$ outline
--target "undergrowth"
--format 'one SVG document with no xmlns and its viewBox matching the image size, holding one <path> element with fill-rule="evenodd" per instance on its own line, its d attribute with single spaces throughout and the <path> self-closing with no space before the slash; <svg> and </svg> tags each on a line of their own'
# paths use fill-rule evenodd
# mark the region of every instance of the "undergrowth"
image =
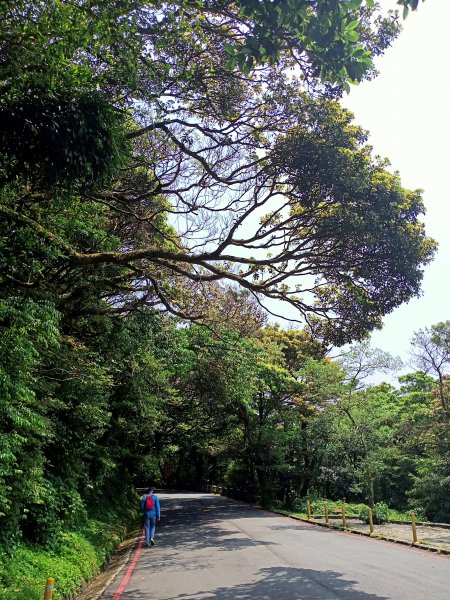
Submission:
<svg viewBox="0 0 450 600">
<path fill-rule="evenodd" d="M 346 517 L 358 517 L 367 510 L 367 505 L 360 503 L 351 503 L 341 500 L 334 500 L 311 498 L 310 503 L 312 516 L 318 518 L 324 516 L 325 510 L 325 506 L 327 506 L 329 516 L 337 516 L 341 517 L 342 513 L 342 508 L 344 505 Z M 276 508 L 287 514 L 299 516 L 303 518 L 307 518 L 307 498 L 298 499 L 293 508 L 288 509 L 280 504 Z M 386 506 L 387 512 L 387 521 L 399 521 L 407 523 L 411 523 L 411 511 L 402 512 L 394 509 L 391 509 Z M 425 516 L 419 512 L 415 512 L 417 521 L 426 521 Z"/>
<path fill-rule="evenodd" d="M 12 554 L 0 549 L 0 600 L 43 600 L 47 577 L 53 577 L 55 581 L 54 600 L 67 600 L 76 596 L 85 582 L 91 579 L 106 563 L 126 533 L 128 527 L 107 515 L 105 519 L 91 519 L 81 528 L 76 531 L 61 532 L 58 537 L 58 542 L 52 550 L 46 550 L 36 545 L 28 544 L 24 542 L 17 545 Z"/>
</svg>

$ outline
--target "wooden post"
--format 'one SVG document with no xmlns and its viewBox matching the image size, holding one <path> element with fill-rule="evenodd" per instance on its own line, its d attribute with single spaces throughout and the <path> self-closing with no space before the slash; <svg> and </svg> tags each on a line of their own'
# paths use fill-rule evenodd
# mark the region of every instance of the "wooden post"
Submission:
<svg viewBox="0 0 450 600">
<path fill-rule="evenodd" d="M 311 508 L 310 501 L 308 498 L 307 503 L 307 519 L 310 520 L 311 518 Z"/>
<path fill-rule="evenodd" d="M 346 505 L 342 504 L 342 523 L 344 528 L 348 527 L 347 526 L 347 524 L 345 512 L 345 506 Z"/>
<path fill-rule="evenodd" d="M 418 541 L 416 526 L 416 517 L 414 512 L 412 512 L 411 515 L 411 520 L 413 539 L 413 543 L 417 543 Z"/>
<path fill-rule="evenodd" d="M 372 508 L 369 507 L 368 509 L 369 513 L 369 520 L 370 532 L 371 536 L 374 532 L 373 519 L 373 513 Z"/>
<path fill-rule="evenodd" d="M 325 523 L 327 524 L 329 523 L 328 514 L 328 508 L 326 504 L 324 505 L 324 509 Z"/>
<path fill-rule="evenodd" d="M 54 578 L 48 578 L 47 581 L 46 587 L 45 589 L 44 600 L 52 600 L 53 596 L 54 588 Z"/>
</svg>

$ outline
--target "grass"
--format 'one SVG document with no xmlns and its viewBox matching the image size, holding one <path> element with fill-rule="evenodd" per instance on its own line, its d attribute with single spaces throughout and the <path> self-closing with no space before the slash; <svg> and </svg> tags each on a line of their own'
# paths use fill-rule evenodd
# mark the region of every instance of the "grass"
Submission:
<svg viewBox="0 0 450 600">
<path fill-rule="evenodd" d="M 407 523 L 411 523 L 411 511 L 405 512 L 401 512 L 394 509 L 389 509 L 389 521 L 399 521 Z M 424 522 L 428 521 L 425 516 L 416 512 L 416 522 Z"/>
<path fill-rule="evenodd" d="M 0 600 L 43 600 L 47 577 L 54 577 L 55 583 L 54 600 L 67 600 L 76 596 L 85 581 L 91 580 L 107 561 L 126 533 L 126 527 L 122 524 L 95 519 L 91 519 L 83 528 L 77 531 L 60 533 L 59 542 L 55 550 L 49 551 L 25 543 L 19 544 L 11 557 L 0 550 Z"/>
<path fill-rule="evenodd" d="M 359 517 L 360 510 L 367 505 L 359 503 L 353 503 L 323 499 L 315 499 L 311 498 L 310 502 L 312 515 L 317 518 L 324 515 L 326 505 L 328 509 L 329 517 L 337 515 L 341 518 L 342 512 L 342 506 L 344 506 L 346 517 Z M 307 518 L 306 498 L 302 501 L 300 501 L 295 509 L 289 510 L 281 506 L 278 510 L 284 514 L 301 517 L 302 518 Z M 394 509 L 389 509 L 389 521 L 399 521 L 407 523 L 411 523 L 411 512 L 401 512 Z M 422 515 L 416 514 L 417 521 L 425 521 L 426 519 Z"/>
</svg>

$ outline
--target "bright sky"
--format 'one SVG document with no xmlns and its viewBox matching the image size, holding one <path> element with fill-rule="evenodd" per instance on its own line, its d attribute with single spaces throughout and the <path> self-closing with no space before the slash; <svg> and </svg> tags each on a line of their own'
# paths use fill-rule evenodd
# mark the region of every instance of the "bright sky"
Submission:
<svg viewBox="0 0 450 600">
<path fill-rule="evenodd" d="M 425 221 L 427 234 L 437 240 L 439 247 L 435 260 L 426 268 L 423 283 L 423 295 L 398 308 L 384 319 L 385 327 L 372 335 L 372 345 L 399 356 L 404 361 L 408 361 L 409 342 L 414 331 L 450 318 L 450 83 L 448 62 L 450 58 L 450 0 L 427 0 L 403 22 L 404 29 L 394 44 L 377 63 L 380 74 L 375 80 L 353 88 L 342 103 L 355 114 L 355 122 L 370 132 L 369 142 L 374 148 L 374 153 L 389 158 L 392 168 L 399 171 L 404 187 L 412 189 L 423 188 L 426 211 Z M 395 8 L 396 0 L 381 0 L 382 7 Z"/>
</svg>

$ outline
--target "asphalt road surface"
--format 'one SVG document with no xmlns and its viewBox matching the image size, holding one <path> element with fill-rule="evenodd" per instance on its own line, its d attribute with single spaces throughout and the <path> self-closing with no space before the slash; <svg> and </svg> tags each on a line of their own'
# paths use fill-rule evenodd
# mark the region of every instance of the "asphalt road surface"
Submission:
<svg viewBox="0 0 450 600">
<path fill-rule="evenodd" d="M 325 529 L 259 510 L 229 499 L 205 494 L 159 494 L 162 510 L 155 547 L 138 549 L 134 569 L 126 567 L 102 596 L 102 600 L 368 600 L 450 600 L 450 558 L 403 546 Z"/>
</svg>

